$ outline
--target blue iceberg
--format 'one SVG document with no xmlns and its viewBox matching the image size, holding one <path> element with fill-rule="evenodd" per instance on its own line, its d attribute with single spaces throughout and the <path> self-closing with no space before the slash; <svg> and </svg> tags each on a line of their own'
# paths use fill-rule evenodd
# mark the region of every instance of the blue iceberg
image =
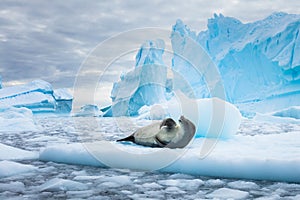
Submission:
<svg viewBox="0 0 300 200">
<path fill-rule="evenodd" d="M 227 100 L 237 105 L 244 113 L 259 112 L 265 113 L 286 108 L 286 107 L 299 105 L 300 89 L 300 39 L 299 35 L 300 25 L 300 15 L 289 14 L 279 12 L 272 15 L 262 20 L 245 24 L 234 18 L 224 16 L 215 14 L 213 18 L 208 20 L 208 30 L 198 34 L 196 40 L 208 53 L 218 67 L 222 78 L 226 94 Z M 189 35 L 194 38 L 194 33 Z"/>
<path fill-rule="evenodd" d="M 67 89 L 63 89 L 53 90 L 51 84 L 45 81 L 41 80 L 36 80 L 29 83 L 22 85 L 7 87 L 0 89 L 0 103 L 1 107 L 24 107 L 30 109 L 34 113 L 48 112 L 57 113 L 69 113 L 72 108 L 72 103 L 73 97 Z"/>
<path fill-rule="evenodd" d="M 58 89 L 54 89 L 53 92 L 53 96 L 56 102 L 55 107 L 55 112 L 58 113 L 70 113 L 72 109 L 72 106 L 73 96 L 67 88 L 60 88 Z"/>
<path fill-rule="evenodd" d="M 155 41 L 146 41 L 142 46 L 136 56 L 136 64 L 134 69 L 125 74 L 122 74 L 119 82 L 114 83 L 113 88 L 111 94 L 112 102 L 112 106 L 108 109 L 104 115 L 105 117 L 112 116 L 137 116 L 140 108 L 145 105 L 152 105 L 156 103 L 161 103 L 167 100 L 167 72 L 167 68 L 163 61 L 162 56 L 164 52 L 164 41 L 159 39 Z"/>
</svg>

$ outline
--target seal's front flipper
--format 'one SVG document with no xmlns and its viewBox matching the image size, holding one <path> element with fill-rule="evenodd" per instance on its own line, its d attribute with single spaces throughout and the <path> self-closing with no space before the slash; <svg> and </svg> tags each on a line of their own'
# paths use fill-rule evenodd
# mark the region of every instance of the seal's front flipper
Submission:
<svg viewBox="0 0 300 200">
<path fill-rule="evenodd" d="M 133 135 L 131 135 L 127 137 L 122 139 L 117 140 L 117 142 L 128 141 L 133 142 L 134 144 L 135 140 L 135 139 Z"/>
</svg>

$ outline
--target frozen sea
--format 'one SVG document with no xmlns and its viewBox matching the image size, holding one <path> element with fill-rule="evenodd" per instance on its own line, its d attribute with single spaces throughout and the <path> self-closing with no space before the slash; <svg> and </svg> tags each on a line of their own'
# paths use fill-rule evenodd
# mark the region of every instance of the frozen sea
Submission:
<svg viewBox="0 0 300 200">
<path fill-rule="evenodd" d="M 37 159 L 17 160 L 11 161 L 6 161 L 6 164 L 11 164 L 15 167 L 16 164 L 22 164 L 23 169 L 27 167 L 28 170 L 21 173 L 8 175 L 0 178 L 0 199 L 194 199 L 300 199 L 300 184 L 296 183 L 235 179 L 226 179 L 218 177 L 195 176 L 186 174 L 153 172 L 149 171 L 140 171 L 124 169 L 116 169 L 95 167 L 91 166 L 75 165 L 41 161 Z M 98 140 L 114 140 L 129 134 L 137 128 L 151 122 L 146 120 L 123 119 L 117 120 L 113 118 L 75 117 L 63 117 L 40 115 L 34 116 L 37 127 L 37 131 L 16 131 L 14 132 L 0 131 L 0 143 L 10 146 L 30 151 L 40 152 L 40 150 L 51 144 L 62 144 L 82 142 L 88 142 Z M 259 122 L 257 121 L 244 119 L 237 134 L 239 135 L 278 134 L 300 131 L 300 124 Z"/>
</svg>

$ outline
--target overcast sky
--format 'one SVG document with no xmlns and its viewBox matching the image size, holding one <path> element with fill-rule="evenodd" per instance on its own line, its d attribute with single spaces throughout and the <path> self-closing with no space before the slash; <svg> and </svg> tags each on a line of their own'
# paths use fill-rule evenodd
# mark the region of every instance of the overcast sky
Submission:
<svg viewBox="0 0 300 200">
<path fill-rule="evenodd" d="M 101 42 L 118 33 L 138 28 L 151 27 L 156 27 L 170 30 L 177 19 L 181 19 L 193 30 L 198 32 L 206 29 L 207 19 L 212 17 L 214 13 L 221 13 L 226 16 L 231 16 L 237 18 L 245 23 L 265 18 L 275 11 L 281 11 L 289 13 L 300 14 L 300 4 L 298 0 L 186 0 L 165 1 L 161 0 L 144 1 L 134 0 L 93 0 L 80 1 L 72 0 L 54 0 L 50 1 L 42 0 L 0 0 L 0 74 L 3 80 L 4 86 L 8 86 L 26 82 L 36 79 L 43 79 L 51 83 L 55 88 L 64 87 L 73 88 L 74 80 L 81 64 L 90 52 Z"/>
</svg>

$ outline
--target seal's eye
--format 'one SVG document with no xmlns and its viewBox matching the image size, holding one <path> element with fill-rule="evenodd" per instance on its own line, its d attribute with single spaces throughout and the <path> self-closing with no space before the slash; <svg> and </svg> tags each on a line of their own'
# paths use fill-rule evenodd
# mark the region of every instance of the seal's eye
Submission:
<svg viewBox="0 0 300 200">
<path fill-rule="evenodd" d="M 178 120 L 181 124 L 182 120 L 181 119 Z"/>
</svg>

